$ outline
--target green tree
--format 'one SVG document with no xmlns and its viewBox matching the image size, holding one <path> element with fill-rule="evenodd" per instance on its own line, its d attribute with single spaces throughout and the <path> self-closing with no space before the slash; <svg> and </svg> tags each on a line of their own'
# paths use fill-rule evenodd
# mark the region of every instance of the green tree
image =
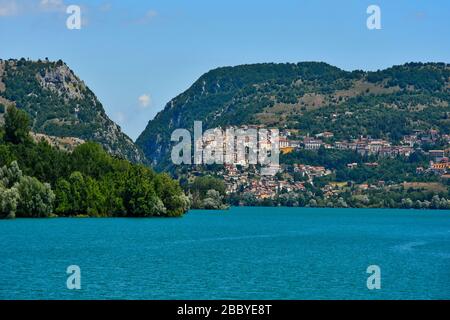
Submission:
<svg viewBox="0 0 450 320">
<path fill-rule="evenodd" d="M 216 210 L 220 209 L 224 209 L 225 207 L 223 203 L 223 196 L 218 192 L 220 191 L 215 190 L 211 189 L 213 190 L 208 190 L 206 196 L 203 200 L 202 203 L 202 207 L 206 209 Z"/>
<path fill-rule="evenodd" d="M 173 217 L 180 216 L 189 209 L 190 203 L 189 199 L 184 195 L 183 191 L 177 181 L 173 180 L 167 173 L 162 173 L 153 178 L 153 184 L 156 192 L 158 196 L 162 201 L 167 209 L 167 216 Z"/>
<path fill-rule="evenodd" d="M 71 215 L 86 214 L 85 197 L 86 199 L 85 187 L 85 183 L 83 175 L 77 171 L 71 174 L 68 181 L 71 187 L 71 190 L 69 200 L 70 206 L 73 211 L 69 213 Z"/>
<path fill-rule="evenodd" d="M 55 213 L 59 215 L 69 215 L 72 210 L 71 201 L 70 202 L 71 192 L 71 187 L 70 183 L 66 180 L 61 178 L 57 181 L 55 193 Z"/>
<path fill-rule="evenodd" d="M 87 177 L 85 180 L 85 184 L 86 188 L 85 190 L 86 196 L 85 200 L 86 212 L 89 216 L 100 216 L 105 215 L 104 207 L 105 203 L 105 198 L 100 191 L 99 183 L 91 177 Z"/>
<path fill-rule="evenodd" d="M 100 177 L 113 170 L 113 160 L 99 144 L 92 142 L 88 142 L 76 147 L 71 156 L 72 171 L 77 171 L 81 172 L 84 176 L 90 176 L 96 179 Z"/>
<path fill-rule="evenodd" d="M 104 208 L 105 212 L 112 216 L 126 216 L 126 210 L 123 197 L 125 190 L 126 177 L 125 173 L 119 172 L 115 172 L 104 176 L 100 182 L 100 186 L 101 192 L 105 197 Z"/>
<path fill-rule="evenodd" d="M 29 130 L 30 132 L 30 123 L 28 115 L 24 111 L 20 110 L 13 106 L 9 106 L 7 110 L 7 114 L 5 116 L 5 141 L 10 142 L 14 144 L 18 144 L 25 143 L 30 141 Z"/>
<path fill-rule="evenodd" d="M 207 193 L 211 190 L 217 191 L 222 198 L 225 194 L 226 189 L 225 184 L 221 179 L 210 176 L 199 176 L 201 177 L 196 177 L 194 181 L 189 186 L 189 191 L 191 198 L 191 206 L 194 208 L 204 208 L 205 203 L 204 202 L 205 199 L 208 198 Z M 210 198 L 206 203 L 209 207 L 213 206 L 213 202 Z"/>
<path fill-rule="evenodd" d="M 6 189 L 0 182 L 0 218 L 15 218 L 17 209 L 17 207 L 20 197 L 18 190 L 16 188 Z"/>
<path fill-rule="evenodd" d="M 12 151 L 9 147 L 8 145 L 0 145 L 0 166 L 6 165 L 9 164 L 15 160 L 15 157 Z"/>
<path fill-rule="evenodd" d="M 226 188 L 224 183 L 223 180 L 210 176 L 200 176 L 202 177 L 197 177 L 192 184 L 191 183 L 190 189 L 192 193 L 198 192 L 199 193 L 201 198 L 203 199 L 206 195 L 206 193 L 210 190 L 214 190 L 218 191 L 221 195 L 225 195 L 225 192 Z"/>
<path fill-rule="evenodd" d="M 0 170 L 0 183 L 6 188 L 10 188 L 20 181 L 23 176 L 22 170 L 20 169 L 18 164 L 17 161 L 13 161 L 9 166 L 3 166 Z"/>
<path fill-rule="evenodd" d="M 21 178 L 20 182 L 15 185 L 20 195 L 20 197 L 17 209 L 17 216 L 24 217 L 47 217 L 51 215 L 53 211 L 53 204 L 55 199 L 55 195 L 51 189 L 50 185 L 41 183 L 40 181 L 33 177 L 26 176 Z"/>
<path fill-rule="evenodd" d="M 180 216 L 189 209 L 189 201 L 178 183 L 167 174 L 157 174 L 149 168 L 139 165 L 134 165 L 125 160 L 112 157 L 96 143 L 86 143 L 77 147 L 72 153 L 60 150 L 44 141 L 35 144 L 28 135 L 28 123 L 26 114 L 12 107 L 8 116 L 8 142 L 5 141 L 7 134 L 0 128 L 0 162 L 4 166 L 0 168 L 0 184 L 2 188 L 2 199 L 0 216 L 14 215 L 17 208 L 18 216 L 27 217 L 49 216 L 54 210 L 58 215 L 123 216 L 144 217 L 153 216 Z M 13 198 L 15 189 L 20 198 Z M 50 185 L 55 186 L 55 193 L 51 190 Z"/>
</svg>

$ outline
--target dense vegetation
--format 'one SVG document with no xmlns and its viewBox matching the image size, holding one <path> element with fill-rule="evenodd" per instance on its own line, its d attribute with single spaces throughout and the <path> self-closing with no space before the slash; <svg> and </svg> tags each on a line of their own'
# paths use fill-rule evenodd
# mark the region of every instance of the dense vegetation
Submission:
<svg viewBox="0 0 450 320">
<path fill-rule="evenodd" d="M 282 193 L 278 195 L 273 199 L 258 199 L 251 194 L 233 194 L 227 200 L 232 205 L 259 206 L 318 207 L 347 208 L 378 208 L 431 209 L 450 209 L 450 194 L 445 190 L 439 191 L 422 188 L 406 188 L 401 185 L 387 189 L 377 189 L 359 193 L 357 187 L 353 186 L 345 186 L 339 194 L 334 196 L 326 196 L 317 188 L 307 183 L 307 191 L 300 193 Z"/>
<path fill-rule="evenodd" d="M 0 134 L 0 217 L 45 217 L 53 215 L 64 216 L 108 216 L 121 217 L 180 216 L 188 210 L 189 202 L 178 183 L 166 174 L 157 174 L 147 167 L 132 164 L 128 161 L 112 157 L 102 149 L 100 145 L 90 142 L 80 145 L 71 153 L 61 151 L 44 142 L 34 143 L 29 136 L 29 120 L 26 113 L 13 107 L 9 107 L 5 119 L 5 125 Z"/>
<path fill-rule="evenodd" d="M 195 178 L 193 182 L 185 186 L 190 195 L 191 207 L 194 209 L 211 209 L 215 210 L 220 209 L 225 209 L 224 199 L 226 191 L 226 188 L 223 180 L 210 176 L 200 176 Z"/>
<path fill-rule="evenodd" d="M 170 135 L 175 128 L 192 128 L 194 120 L 203 121 L 204 129 L 230 125 L 261 124 L 278 128 L 300 129 L 303 134 L 314 134 L 328 130 L 335 134 L 335 139 L 348 139 L 366 135 L 376 138 L 386 138 L 394 142 L 404 135 L 412 133 L 416 129 L 438 129 L 442 132 L 450 132 L 450 95 L 449 90 L 450 66 L 443 63 L 412 63 L 374 72 L 353 71 L 348 72 L 323 63 L 307 62 L 295 64 L 257 64 L 215 69 L 203 75 L 186 91 L 169 102 L 164 110 L 159 113 L 137 140 L 138 144 L 159 169 L 168 168 L 170 152 Z"/>
<path fill-rule="evenodd" d="M 282 190 L 273 198 L 259 199 L 250 193 L 238 193 L 230 195 L 226 200 L 233 205 L 264 206 L 301 206 L 320 207 L 391 208 L 442 209 L 450 209 L 450 182 L 431 172 L 416 173 L 417 168 L 426 166 L 432 158 L 418 150 L 408 157 L 378 158 L 374 156 L 362 156 L 354 151 L 326 149 L 322 148 L 316 151 L 308 150 L 300 150 L 281 156 L 284 171 L 280 178 L 287 181 L 302 182 L 306 189 L 300 192 Z M 331 170 L 331 174 L 311 179 L 295 171 L 294 163 L 305 163 L 315 166 L 322 166 Z M 325 192 L 329 186 L 333 186 L 333 192 Z M 349 162 L 357 166 L 348 167 Z"/>
<path fill-rule="evenodd" d="M 315 166 L 323 166 L 329 169 L 339 169 L 346 168 L 348 163 L 361 163 L 365 161 L 367 162 L 370 159 L 367 157 L 363 157 L 357 153 L 353 151 L 349 150 L 327 150 L 323 147 L 316 151 L 310 150 L 297 150 L 293 152 L 286 154 L 281 154 L 280 161 L 282 164 L 291 165 L 296 163 L 307 164 Z"/>
<path fill-rule="evenodd" d="M 373 83 L 383 83 L 388 87 L 399 86 L 402 90 L 412 86 L 416 89 L 432 92 L 442 91 L 446 84 L 450 75 L 450 71 L 448 65 L 444 63 L 408 63 L 402 66 L 398 66 L 375 72 L 369 72 L 367 79 Z"/>
<path fill-rule="evenodd" d="M 368 95 L 355 97 L 337 106 L 328 106 L 294 117 L 296 123 L 293 127 L 312 134 L 327 131 L 333 132 L 337 140 L 356 138 L 362 135 L 387 139 L 394 142 L 398 142 L 402 136 L 410 134 L 417 130 L 438 129 L 442 132 L 450 132 L 450 120 L 449 116 L 450 108 L 450 95 L 446 93 L 439 94 L 426 92 L 414 93 L 403 91 L 387 95 Z"/>
<path fill-rule="evenodd" d="M 286 165 L 291 165 L 295 163 L 301 163 L 316 166 L 322 166 L 334 171 L 333 175 L 319 179 L 319 185 L 323 185 L 327 182 L 344 182 L 351 181 L 354 183 L 376 183 L 379 181 L 383 181 L 387 183 L 416 182 L 429 182 L 438 181 L 439 177 L 433 173 L 417 175 L 416 172 L 417 167 L 425 167 L 429 164 L 430 157 L 421 152 L 416 152 L 408 157 L 382 158 L 378 158 L 374 156 L 367 157 L 350 150 L 327 150 L 321 147 L 318 151 L 304 150 L 300 150 L 281 156 L 280 161 Z M 358 165 L 354 168 L 347 168 L 348 163 L 355 163 Z M 377 162 L 377 166 L 371 166 L 366 164 Z"/>
<path fill-rule="evenodd" d="M 145 159 L 142 153 L 126 135 L 121 132 L 119 127 L 108 118 L 103 107 L 94 94 L 74 73 L 69 67 L 60 60 L 56 62 L 44 61 L 32 61 L 22 59 L 18 60 L 0 60 L 0 80 L 4 85 L 4 90 L 0 90 L 0 96 L 11 104 L 26 112 L 32 118 L 31 131 L 59 137 L 76 137 L 88 141 L 94 141 L 99 143 L 109 152 L 127 159 L 133 162 L 144 163 Z"/>
</svg>

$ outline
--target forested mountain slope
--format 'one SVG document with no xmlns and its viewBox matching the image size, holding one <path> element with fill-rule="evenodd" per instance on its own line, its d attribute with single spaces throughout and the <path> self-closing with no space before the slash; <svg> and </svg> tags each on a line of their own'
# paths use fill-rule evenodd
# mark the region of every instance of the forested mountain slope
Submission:
<svg viewBox="0 0 450 320">
<path fill-rule="evenodd" d="M 147 157 L 154 165 L 163 168 L 168 164 L 170 153 L 170 135 L 175 128 L 193 128 L 193 121 L 203 121 L 204 129 L 221 126 L 251 124 L 263 124 L 271 127 L 297 129 L 307 134 L 313 134 L 325 131 L 332 131 L 337 139 L 348 139 L 364 135 L 370 135 L 375 138 L 386 138 L 393 141 L 415 130 L 436 128 L 443 132 L 450 132 L 449 106 L 450 98 L 450 65 L 443 63 L 410 63 L 375 72 L 355 71 L 345 71 L 325 63 L 313 62 L 304 62 L 295 64 L 257 64 L 218 68 L 203 75 L 187 90 L 170 101 L 166 106 L 148 125 L 137 141 Z"/>
<path fill-rule="evenodd" d="M 64 62 L 37 61 L 21 60 L 0 60 L 0 118 L 5 111 L 7 105 L 13 104 L 28 113 L 32 120 L 32 131 L 58 137 L 73 137 L 85 140 L 98 142 L 110 153 L 137 163 L 145 163 L 145 157 L 131 139 L 122 132 L 119 126 L 109 119 L 102 105 L 94 94 L 74 73 Z"/>
</svg>

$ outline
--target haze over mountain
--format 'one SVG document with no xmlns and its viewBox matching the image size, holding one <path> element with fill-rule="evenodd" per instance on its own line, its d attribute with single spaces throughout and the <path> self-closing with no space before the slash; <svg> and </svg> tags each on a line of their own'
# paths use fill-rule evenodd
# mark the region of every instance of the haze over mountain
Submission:
<svg viewBox="0 0 450 320">
<path fill-rule="evenodd" d="M 171 133 L 178 128 L 192 129 L 194 121 L 203 121 L 204 129 L 230 125 L 259 124 L 271 127 L 297 129 L 305 133 L 313 134 L 325 131 L 332 131 L 337 139 L 349 139 L 364 135 L 369 135 L 375 138 L 385 138 L 395 141 L 414 130 L 436 128 L 445 133 L 450 133 L 450 65 L 445 63 L 410 63 L 374 72 L 367 72 L 359 70 L 349 72 L 322 62 L 302 62 L 295 64 L 257 64 L 218 68 L 210 71 L 203 75 L 187 90 L 171 100 L 155 118 L 149 122 L 146 128 L 136 141 L 152 164 L 162 169 L 169 164 L 171 144 L 170 139 Z"/>
</svg>

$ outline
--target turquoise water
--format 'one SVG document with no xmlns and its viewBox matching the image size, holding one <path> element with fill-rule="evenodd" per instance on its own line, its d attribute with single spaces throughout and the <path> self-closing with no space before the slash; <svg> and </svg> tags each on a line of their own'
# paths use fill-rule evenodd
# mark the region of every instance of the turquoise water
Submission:
<svg viewBox="0 0 450 320">
<path fill-rule="evenodd" d="M 233 208 L 228 211 L 192 211 L 183 218 L 173 219 L 61 219 L 0 221 L 0 299 L 352 299 L 450 299 L 450 211 L 424 211 L 282 208 Z M 68 291 L 66 268 L 70 265 L 78 265 L 81 269 L 81 290 Z M 381 290 L 368 291 L 366 267 L 377 264 L 381 269 Z"/>
</svg>

